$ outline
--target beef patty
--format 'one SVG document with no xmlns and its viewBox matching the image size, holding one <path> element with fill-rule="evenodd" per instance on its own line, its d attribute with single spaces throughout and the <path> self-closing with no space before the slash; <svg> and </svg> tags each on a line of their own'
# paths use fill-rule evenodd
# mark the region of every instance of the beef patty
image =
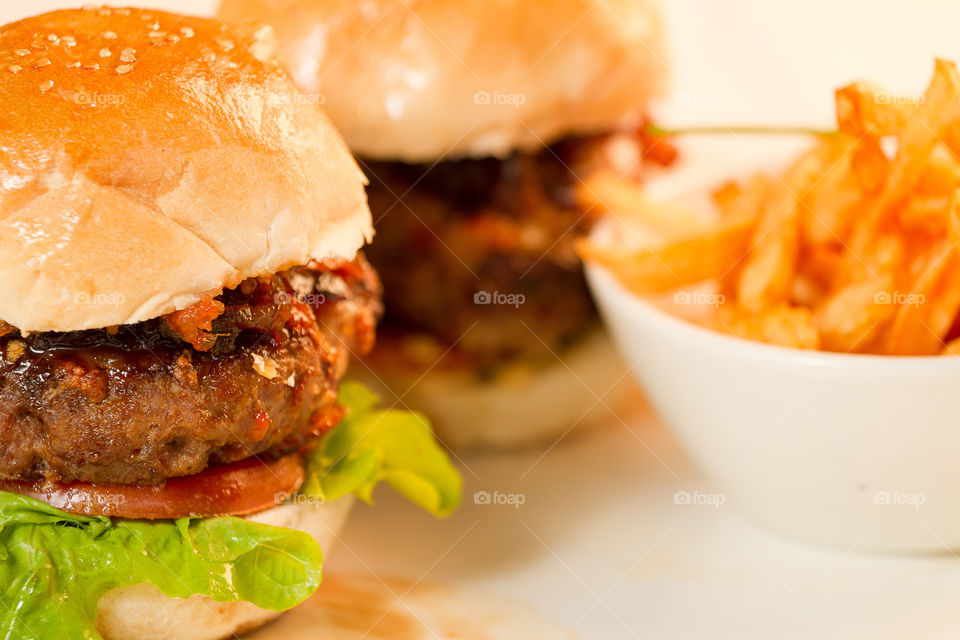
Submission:
<svg viewBox="0 0 960 640">
<path fill-rule="evenodd" d="M 215 299 L 160 319 L 102 330 L 21 335 L 8 325 L 0 327 L 0 478 L 145 484 L 161 483 L 166 478 L 195 474 L 210 466 L 239 460 L 258 454 L 277 456 L 300 449 L 335 424 L 341 416 L 335 393 L 351 351 L 365 352 L 372 346 L 375 324 L 380 312 L 380 285 L 375 273 L 361 256 L 353 262 L 309 265 L 272 276 L 250 279 Z"/>
<path fill-rule="evenodd" d="M 377 234 L 367 253 L 384 280 L 386 314 L 383 327 L 389 334 L 428 334 L 445 345 L 454 345 L 458 356 L 476 369 L 494 368 L 506 360 L 550 355 L 571 343 L 595 325 L 596 315 L 574 246 L 576 238 L 588 231 L 599 211 L 590 212 L 578 205 L 574 191 L 583 175 L 597 168 L 613 169 L 625 179 L 638 179 L 640 166 L 653 147 L 668 152 L 672 149 L 643 135 L 642 131 L 566 139 L 534 153 L 516 153 L 506 158 L 458 159 L 423 165 L 376 161 L 360 161 L 370 178 L 368 194 Z M 671 161 L 671 156 L 652 154 L 659 163 Z"/>
</svg>

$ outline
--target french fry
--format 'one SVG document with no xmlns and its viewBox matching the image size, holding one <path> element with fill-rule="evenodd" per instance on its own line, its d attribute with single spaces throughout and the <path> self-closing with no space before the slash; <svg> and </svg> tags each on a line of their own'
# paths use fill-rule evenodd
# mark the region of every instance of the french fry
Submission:
<svg viewBox="0 0 960 640">
<path fill-rule="evenodd" d="M 900 203 L 908 198 L 918 183 L 935 144 L 939 139 L 938 135 L 948 123 L 956 121 L 960 115 L 960 77 L 954 64 L 938 59 L 935 65 L 934 76 L 924 96 L 924 101 L 915 108 L 916 112 L 904 125 L 899 134 L 899 147 L 896 159 L 891 165 L 887 185 L 879 200 L 879 208 L 883 209 Z"/>
<path fill-rule="evenodd" d="M 722 307 L 718 316 L 716 326 L 717 330 L 746 339 L 793 348 L 815 350 L 820 346 L 819 336 L 811 312 L 807 309 L 781 305 L 756 312 L 751 312 L 729 307 Z"/>
<path fill-rule="evenodd" d="M 944 240 L 931 253 L 923 271 L 909 294 L 902 296 L 890 335 L 888 352 L 895 355 L 933 355 L 942 350 L 944 337 L 951 327 L 960 307 L 960 260 L 955 246 L 948 240 Z"/>
<path fill-rule="evenodd" d="M 896 310 L 892 300 L 894 293 L 894 282 L 892 276 L 884 275 L 873 280 L 854 282 L 834 293 L 815 313 L 815 318 L 821 339 L 822 348 L 833 351 L 846 352 L 860 352 L 864 346 L 873 342 L 892 318 Z"/>
<path fill-rule="evenodd" d="M 733 220 L 726 222 L 704 234 L 641 249 L 619 249 L 594 245 L 588 239 L 578 242 L 578 252 L 584 260 L 597 262 L 612 270 L 623 284 L 639 294 L 661 292 L 719 277 L 734 266 L 745 254 L 753 229 L 753 220 Z"/>
<path fill-rule="evenodd" d="M 858 139 L 864 136 L 879 138 L 902 130 L 911 116 L 912 105 L 894 99 L 891 94 L 880 86 L 867 82 L 858 82 L 838 89 L 835 94 L 835 101 L 838 123 L 840 131 Z"/>
<path fill-rule="evenodd" d="M 957 338 L 948 343 L 941 352 L 941 355 L 951 355 L 955 356 L 960 355 L 960 338 Z"/>
<path fill-rule="evenodd" d="M 687 235 L 677 231 L 642 249 L 609 249 L 583 244 L 581 254 L 608 266 L 629 286 L 637 292 L 660 292 L 711 279 L 725 300 L 712 315 L 714 328 L 741 337 L 785 346 L 849 353 L 878 353 L 894 355 L 960 355 L 960 75 L 952 63 L 937 59 L 932 79 L 921 99 L 897 96 L 869 83 L 852 84 L 835 92 L 839 134 L 822 137 L 781 176 L 757 175 L 744 182 L 724 184 L 712 194 L 721 214 L 719 224 L 708 229 L 690 224 Z M 634 205 L 634 216 L 663 231 L 682 218 L 668 208 L 656 210 Z M 625 207 L 642 200 L 638 195 L 619 195 L 614 187 L 603 204 Z"/>
<path fill-rule="evenodd" d="M 725 218 L 740 219 L 758 219 L 763 212 L 765 203 L 769 196 L 771 187 L 769 178 L 762 175 L 756 175 L 751 177 L 747 183 L 741 186 L 734 183 L 729 183 L 714 191 L 713 197 Z"/>
<path fill-rule="evenodd" d="M 836 136 L 823 142 L 818 154 L 822 168 L 814 183 L 801 198 L 800 223 L 804 241 L 806 245 L 842 244 L 856 214 L 857 207 L 863 197 L 858 178 L 851 172 L 856 141 L 844 136 Z"/>
<path fill-rule="evenodd" d="M 863 195 L 867 197 L 873 197 L 880 193 L 886 183 L 888 177 L 890 162 L 883 149 L 879 138 L 863 136 L 856 141 L 852 155 L 850 169 Z"/>
<path fill-rule="evenodd" d="M 792 286 L 792 277 L 795 269 L 799 245 L 798 218 L 798 201 L 816 179 L 821 162 L 816 150 L 807 153 L 789 169 L 781 182 L 773 185 L 772 194 L 752 237 L 750 254 L 743 264 L 737 286 L 737 297 L 744 308 L 755 312 L 787 300 Z"/>
</svg>

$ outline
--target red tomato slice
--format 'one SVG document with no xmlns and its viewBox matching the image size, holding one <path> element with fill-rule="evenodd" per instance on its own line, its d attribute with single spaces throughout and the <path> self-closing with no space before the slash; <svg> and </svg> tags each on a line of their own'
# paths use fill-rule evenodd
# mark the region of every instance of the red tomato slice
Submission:
<svg viewBox="0 0 960 640">
<path fill-rule="evenodd" d="M 139 519 L 173 519 L 183 517 L 207 517 L 250 514 L 278 505 L 302 485 L 304 478 L 304 465 L 301 455 L 296 454 L 268 461 L 251 458 L 225 466 L 211 468 L 192 476 L 168 479 L 164 485 L 148 486 L 111 484 L 25 482 L 0 480 L 0 490 L 33 497 L 61 510 L 74 514 Z"/>
</svg>

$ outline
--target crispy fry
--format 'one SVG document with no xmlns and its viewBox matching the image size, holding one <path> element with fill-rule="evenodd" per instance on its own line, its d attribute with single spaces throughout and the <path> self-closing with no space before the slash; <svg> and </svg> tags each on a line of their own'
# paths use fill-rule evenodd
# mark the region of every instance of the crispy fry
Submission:
<svg viewBox="0 0 960 640">
<path fill-rule="evenodd" d="M 584 244 L 582 255 L 605 264 L 637 292 L 662 291 L 712 278 L 722 297 L 718 310 L 709 310 L 715 329 L 754 340 L 792 347 L 850 353 L 879 353 L 895 355 L 960 355 L 960 75 L 953 64 L 939 59 L 924 96 L 898 96 L 869 83 L 852 84 L 835 92 L 839 135 L 823 136 L 780 177 L 762 173 L 744 182 L 724 184 L 712 194 L 721 214 L 719 224 L 707 230 L 691 225 L 687 234 L 640 249 L 605 249 Z M 638 217 L 663 230 L 682 217 L 666 209 L 644 211 L 640 205 Z M 615 200 L 623 208 L 643 199 L 634 195 Z"/>
<path fill-rule="evenodd" d="M 941 352 L 942 355 L 951 355 L 955 356 L 960 355 L 960 338 L 957 338 L 948 343 Z"/>
<path fill-rule="evenodd" d="M 741 260 L 747 248 L 754 224 L 748 220 L 729 221 L 705 234 L 639 250 L 606 248 L 584 241 L 578 242 L 578 251 L 584 260 L 597 262 L 612 270 L 627 287 L 638 293 L 661 292 L 719 277 Z"/>
<path fill-rule="evenodd" d="M 771 196 L 754 233 L 750 254 L 743 265 L 737 288 L 738 297 L 741 305 L 748 310 L 755 311 L 783 302 L 789 297 L 799 248 L 798 217 L 798 197 L 802 197 L 815 180 L 821 167 L 821 160 L 816 150 L 804 155 L 786 174 L 780 183 L 773 185 Z"/>
<path fill-rule="evenodd" d="M 867 82 L 858 82 L 836 90 L 835 96 L 838 124 L 841 131 L 856 138 L 865 136 L 880 137 L 895 133 L 903 129 L 906 123 L 912 115 L 913 105 L 898 100 L 888 91 L 877 85 Z"/>
<path fill-rule="evenodd" d="M 954 64 L 937 59 L 933 78 L 924 96 L 924 101 L 916 107 L 916 113 L 906 121 L 899 134 L 899 146 L 897 156 L 890 168 L 889 178 L 879 200 L 879 208 L 883 209 L 900 203 L 910 196 L 919 181 L 935 144 L 939 140 L 938 135 L 949 122 L 956 121 L 960 115 L 960 77 Z"/>
<path fill-rule="evenodd" d="M 933 355 L 942 350 L 944 336 L 951 327 L 960 307 L 960 264 L 956 247 L 945 239 L 931 253 L 923 271 L 909 294 L 902 296 L 891 331 L 888 352 L 897 355 Z"/>
<path fill-rule="evenodd" d="M 730 307 L 722 307 L 718 315 L 716 327 L 720 331 L 743 338 L 794 348 L 816 350 L 820 345 L 819 335 L 810 310 L 803 308 L 794 308 L 783 305 L 756 312 L 748 312 Z"/>
<path fill-rule="evenodd" d="M 766 200 L 769 196 L 771 187 L 769 178 L 762 175 L 756 175 L 751 177 L 746 184 L 740 185 L 731 182 L 714 191 L 713 197 L 724 217 L 736 219 L 758 219 L 762 214 Z"/>
<path fill-rule="evenodd" d="M 812 185 L 801 198 L 802 205 L 799 210 L 801 230 L 805 243 L 809 245 L 840 245 L 847 234 L 863 196 L 858 177 L 851 172 L 855 141 L 845 136 L 836 136 L 823 141 L 817 155 L 823 168 Z"/>
<path fill-rule="evenodd" d="M 846 352 L 858 352 L 876 339 L 886 324 L 893 316 L 896 310 L 892 302 L 894 282 L 891 276 L 885 275 L 869 281 L 855 282 L 836 292 L 816 311 L 815 318 L 821 338 L 822 348 L 833 351 Z"/>
</svg>

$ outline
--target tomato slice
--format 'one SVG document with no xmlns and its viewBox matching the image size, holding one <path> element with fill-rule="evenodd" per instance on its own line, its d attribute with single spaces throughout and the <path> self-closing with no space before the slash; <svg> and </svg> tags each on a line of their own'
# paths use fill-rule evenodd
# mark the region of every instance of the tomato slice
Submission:
<svg viewBox="0 0 960 640">
<path fill-rule="evenodd" d="M 138 519 L 173 519 L 183 517 L 207 517 L 249 514 L 276 506 L 302 486 L 305 471 L 302 456 L 295 454 L 274 460 L 261 460 L 254 457 L 228 465 L 208 469 L 196 475 L 169 479 L 163 485 L 149 486 L 110 484 L 28 482 L 0 480 L 0 490 L 36 498 L 54 507 L 73 514 Z"/>
</svg>

